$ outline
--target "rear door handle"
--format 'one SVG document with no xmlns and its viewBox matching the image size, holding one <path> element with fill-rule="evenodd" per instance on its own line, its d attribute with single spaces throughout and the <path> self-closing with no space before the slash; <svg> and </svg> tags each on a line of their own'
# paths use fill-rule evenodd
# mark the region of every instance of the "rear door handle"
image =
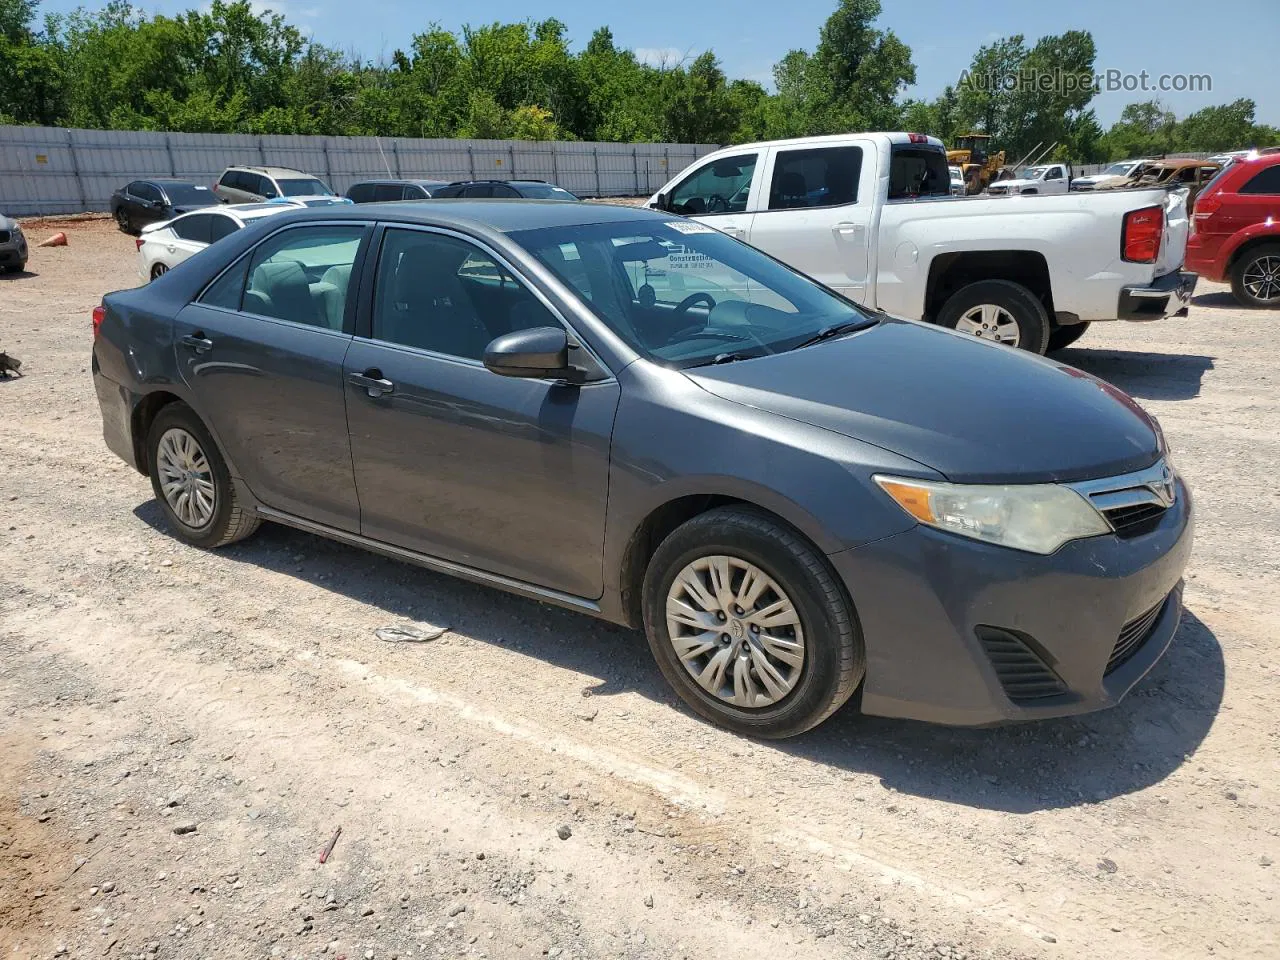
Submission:
<svg viewBox="0 0 1280 960">
<path fill-rule="evenodd" d="M 198 354 L 203 353 L 212 349 L 214 344 L 210 339 L 206 338 L 202 332 L 197 332 L 194 334 L 182 337 L 180 342 L 193 350 Z"/>
<path fill-rule="evenodd" d="M 383 377 L 380 370 L 375 369 L 366 370 L 363 374 L 349 374 L 348 379 L 351 384 L 365 389 L 370 397 L 377 398 L 394 392 L 395 386 L 393 382 Z"/>
</svg>

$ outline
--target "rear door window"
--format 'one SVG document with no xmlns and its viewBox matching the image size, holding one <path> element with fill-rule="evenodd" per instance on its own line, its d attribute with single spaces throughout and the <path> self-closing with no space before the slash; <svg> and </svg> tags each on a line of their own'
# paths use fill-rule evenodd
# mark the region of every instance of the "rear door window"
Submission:
<svg viewBox="0 0 1280 960">
<path fill-rule="evenodd" d="M 379 202 L 398 201 L 403 199 L 404 189 L 402 185 L 398 184 L 376 184 L 373 190 L 373 198 L 375 202 Z"/>
<path fill-rule="evenodd" d="M 1246 194 L 1280 195 L 1280 164 L 1276 164 L 1260 171 L 1241 187 L 1239 193 Z"/>
<path fill-rule="evenodd" d="M 891 151 L 888 199 L 896 200 L 938 196 L 950 196 L 950 179 L 945 153 L 939 149 L 915 146 L 895 146 Z"/>
<path fill-rule="evenodd" d="M 684 215 L 700 215 L 744 212 L 747 208 L 751 185 L 759 154 L 751 153 L 737 156 L 721 158 L 700 168 L 671 190 L 669 201 L 672 212 Z"/>
<path fill-rule="evenodd" d="M 862 163 L 862 148 L 854 146 L 780 151 L 775 158 L 768 205 L 771 210 L 835 206 L 856 203 Z"/>
<path fill-rule="evenodd" d="M 348 191 L 347 196 L 355 203 L 364 203 L 371 202 L 373 195 L 373 191 L 374 185 L 370 184 L 361 183 L 353 185 Z"/>
<path fill-rule="evenodd" d="M 222 215 L 211 215 L 210 237 L 209 242 L 214 242 L 239 230 L 242 226 L 230 216 Z"/>
<path fill-rule="evenodd" d="M 509 186 L 502 184 L 494 184 L 492 187 L 492 196 L 496 198 L 520 198 L 521 194 Z"/>
<path fill-rule="evenodd" d="M 216 219 L 223 220 L 228 218 L 205 214 L 194 214 L 189 216 L 179 218 L 174 221 L 171 227 L 180 239 L 198 243 L 207 244 L 211 242 L 212 221 Z"/>
<path fill-rule="evenodd" d="M 339 330 L 343 329 L 351 272 L 365 229 L 362 225 L 317 225 L 286 229 L 260 244 L 253 254 L 241 309 L 246 312 L 305 325 Z"/>
<path fill-rule="evenodd" d="M 467 199 L 480 198 L 491 198 L 493 195 L 493 187 L 489 184 L 474 184 L 465 188 L 463 195 Z"/>
</svg>

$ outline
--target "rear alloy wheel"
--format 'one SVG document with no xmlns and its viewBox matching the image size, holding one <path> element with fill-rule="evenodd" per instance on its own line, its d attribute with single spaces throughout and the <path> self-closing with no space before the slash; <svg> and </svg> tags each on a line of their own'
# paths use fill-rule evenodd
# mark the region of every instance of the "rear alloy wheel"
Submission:
<svg viewBox="0 0 1280 960">
<path fill-rule="evenodd" d="M 796 736 L 821 722 L 848 700 L 866 672 L 863 645 L 847 594 L 824 558 L 798 533 L 764 512 L 746 506 L 718 508 L 687 521 L 661 543 L 651 559 L 643 582 L 642 603 L 647 640 L 662 672 L 682 699 L 702 717 L 741 734 L 766 738 Z"/>
<path fill-rule="evenodd" d="M 129 215 L 124 208 L 118 208 L 115 214 L 115 218 L 120 230 L 128 234 L 134 233 Z"/>
<path fill-rule="evenodd" d="M 150 274 L 152 280 L 156 279 L 168 271 L 169 268 L 163 263 L 158 262 L 152 266 Z"/>
<path fill-rule="evenodd" d="M 239 504 L 227 467 L 207 429 L 191 409 L 180 403 L 174 403 L 162 408 L 151 425 L 147 443 L 149 471 L 155 495 L 173 532 L 186 543 L 205 548 L 221 546 L 249 536 L 260 524 L 259 516 Z"/>
<path fill-rule="evenodd" d="M 967 285 L 956 292 L 944 304 L 937 317 L 938 324 L 968 335 L 1041 354 L 1045 352 L 1049 338 L 1048 314 L 1040 300 L 1024 286 L 1007 280 L 984 280 Z"/>
<path fill-rule="evenodd" d="M 1233 294 L 1242 305 L 1259 308 L 1280 307 L 1280 244 L 1266 244 L 1247 251 L 1234 265 L 1231 272 Z"/>
<path fill-rule="evenodd" d="M 1063 326 L 1056 326 L 1052 328 L 1048 341 L 1047 352 L 1054 352 L 1065 348 L 1073 344 L 1081 338 L 1090 326 L 1090 322 L 1086 321 L 1081 323 Z"/>
</svg>

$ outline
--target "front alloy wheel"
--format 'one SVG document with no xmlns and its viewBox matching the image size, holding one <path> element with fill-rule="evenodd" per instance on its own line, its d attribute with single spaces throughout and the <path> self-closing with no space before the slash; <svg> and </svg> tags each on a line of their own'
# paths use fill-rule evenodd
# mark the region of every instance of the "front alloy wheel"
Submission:
<svg viewBox="0 0 1280 960">
<path fill-rule="evenodd" d="M 792 601 L 775 581 L 755 565 L 738 557 L 719 555 L 699 558 L 686 566 L 670 585 L 666 602 L 666 617 L 669 640 L 683 666 L 704 691 L 727 703 L 746 708 L 767 707 L 784 699 L 797 685 L 804 663 L 805 641 L 800 618 Z"/>
</svg>

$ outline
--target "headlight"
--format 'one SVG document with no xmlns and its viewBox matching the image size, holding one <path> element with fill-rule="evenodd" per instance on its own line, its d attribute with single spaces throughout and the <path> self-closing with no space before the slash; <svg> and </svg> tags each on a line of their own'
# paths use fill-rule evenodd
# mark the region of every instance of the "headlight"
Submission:
<svg viewBox="0 0 1280 960">
<path fill-rule="evenodd" d="M 1112 528 L 1085 498 L 1070 488 L 1053 484 L 1015 485 L 963 485 L 885 476 L 873 477 L 880 487 L 906 512 L 921 523 L 949 532 L 1003 546 L 1045 555 L 1053 553 L 1067 541 L 1109 533 Z"/>
</svg>

